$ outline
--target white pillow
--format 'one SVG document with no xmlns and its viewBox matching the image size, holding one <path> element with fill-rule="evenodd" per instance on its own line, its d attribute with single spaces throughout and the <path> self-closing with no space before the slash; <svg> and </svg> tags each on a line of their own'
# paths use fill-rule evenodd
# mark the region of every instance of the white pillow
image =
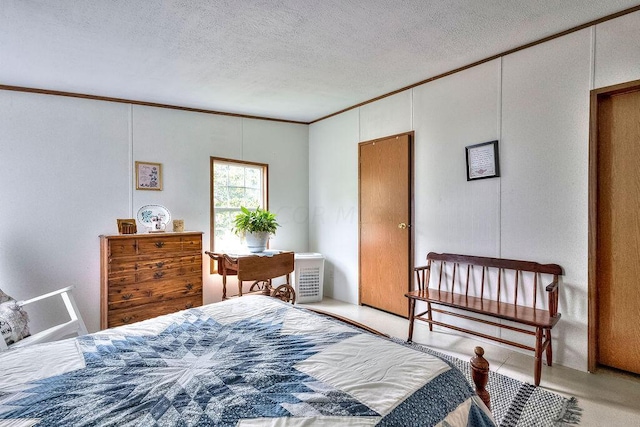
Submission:
<svg viewBox="0 0 640 427">
<path fill-rule="evenodd" d="M 28 324 L 28 314 L 19 306 L 18 306 L 16 301 L 11 299 L 7 301 L 0 303 L 0 329 L 2 336 L 8 346 L 30 335 Z"/>
<path fill-rule="evenodd" d="M 5 293 L 0 289 L 0 303 L 3 303 L 10 300 L 12 300 L 14 299 Z"/>
</svg>

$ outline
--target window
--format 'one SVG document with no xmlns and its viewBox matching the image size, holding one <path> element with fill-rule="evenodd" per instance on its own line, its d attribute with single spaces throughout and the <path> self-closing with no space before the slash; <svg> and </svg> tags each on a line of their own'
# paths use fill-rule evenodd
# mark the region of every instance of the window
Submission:
<svg viewBox="0 0 640 427">
<path fill-rule="evenodd" d="M 253 210 L 257 207 L 267 209 L 267 179 L 268 165 L 264 164 L 231 160 L 211 157 L 211 166 L 212 190 L 211 197 L 212 229 L 211 250 L 218 252 L 237 252 L 245 249 L 240 237 L 233 232 L 235 216 L 239 213 L 241 205 Z"/>
</svg>

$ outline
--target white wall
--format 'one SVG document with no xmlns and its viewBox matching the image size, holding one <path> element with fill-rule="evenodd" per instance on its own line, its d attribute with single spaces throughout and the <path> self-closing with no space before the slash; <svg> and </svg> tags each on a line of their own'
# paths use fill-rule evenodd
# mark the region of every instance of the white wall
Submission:
<svg viewBox="0 0 640 427">
<path fill-rule="evenodd" d="M 355 304 L 358 302 L 357 276 L 358 272 L 358 170 L 357 166 L 358 150 L 358 110 L 353 110 L 320 122 L 312 127 L 313 131 L 309 136 L 309 190 L 310 226 L 309 239 L 311 248 L 325 256 L 324 294 L 340 300 Z"/>
<path fill-rule="evenodd" d="M 587 308 L 588 152 L 590 69 L 590 30 L 586 29 L 506 57 L 503 64 L 502 141 L 501 159 L 504 164 L 501 197 L 502 204 L 501 223 L 501 255 L 508 258 L 530 259 L 545 263 L 558 263 L 564 268 L 564 276 L 560 292 L 560 309 L 562 319 L 554 331 L 556 338 L 554 352 L 557 363 L 584 369 L 587 351 Z"/>
<path fill-rule="evenodd" d="M 250 120 L 243 120 L 243 160 L 269 163 L 269 207 L 277 216 L 278 222 L 281 226 L 270 242 L 270 248 L 292 250 L 298 252 L 308 251 L 309 229 L 308 225 L 309 217 L 309 171 L 308 125 L 295 125 L 270 121 Z"/>
<path fill-rule="evenodd" d="M 499 237 L 500 179 L 488 179 L 466 182 L 466 157 L 465 146 L 499 139 L 500 59 L 482 65 L 414 89 L 415 169 L 415 249 L 417 265 L 424 265 L 426 254 L 431 251 L 474 254 L 488 256 L 497 256 L 499 252 Z"/>
<path fill-rule="evenodd" d="M 133 218 L 140 207 L 150 203 L 162 204 L 170 210 L 172 217 L 184 219 L 186 230 L 204 231 L 203 249 L 209 249 L 210 156 L 269 163 L 270 180 L 270 208 L 283 216 L 278 217 L 281 227 L 272 242 L 272 247 L 302 251 L 308 251 L 308 126 L 90 100 L 6 91 L 0 91 L 0 247 L 0 288 L 18 299 L 24 299 L 71 284 L 77 285 L 77 302 L 89 329 L 94 332 L 99 326 L 99 234 L 117 234 L 116 218 Z M 163 163 L 163 192 L 135 190 L 133 162 L 138 160 Z M 204 302 L 218 301 L 222 293 L 216 277 L 209 274 L 207 256 L 204 271 Z M 63 317 L 61 305 L 46 313 L 30 312 L 34 329 Z M 294 218 L 289 212 L 303 212 Z"/>
<path fill-rule="evenodd" d="M 415 264 L 423 264 L 426 253 L 432 250 L 553 262 L 563 265 L 565 272 L 560 293 L 562 318 L 555 332 L 554 356 L 556 363 L 583 370 L 587 370 L 587 263 L 589 90 L 640 78 L 640 12 L 636 12 L 469 69 L 311 125 L 309 135 L 311 160 L 319 159 L 321 165 L 310 165 L 310 206 L 331 204 L 333 200 L 340 200 L 339 206 L 357 206 L 357 153 L 353 149 L 359 141 L 415 130 Z M 310 224 L 310 250 L 322 252 L 329 259 L 347 258 L 356 268 L 339 282 L 326 276 L 325 285 L 328 296 L 351 302 L 357 299 L 357 222 L 332 230 L 313 220 Z M 466 182 L 464 146 L 499 139 L 501 178 Z M 347 158 L 337 153 L 338 145 L 349 151 Z M 330 241 L 340 238 L 340 249 Z M 338 172 L 330 166 L 337 162 Z"/>
<path fill-rule="evenodd" d="M 594 32 L 595 43 L 594 74 L 594 89 L 640 79 L 640 50 L 638 46 L 640 38 L 640 12 L 635 12 L 597 25 Z"/>
<path fill-rule="evenodd" d="M 130 178 L 129 151 L 129 105 L 23 93 L 0 91 L 0 288 L 17 299 L 24 299 L 71 284 L 77 284 L 77 300 L 89 326 L 97 330 L 99 310 L 99 233 L 114 232 L 115 219 L 129 217 L 129 188 Z M 32 312 L 30 316 L 35 328 L 48 318 Z M 61 319 L 59 314 L 49 318 Z"/>
<path fill-rule="evenodd" d="M 392 135 L 403 133 L 412 128 L 413 121 L 412 110 L 412 90 L 407 90 L 373 103 L 367 104 L 359 108 L 360 131 L 359 142 L 368 141 Z"/>
</svg>

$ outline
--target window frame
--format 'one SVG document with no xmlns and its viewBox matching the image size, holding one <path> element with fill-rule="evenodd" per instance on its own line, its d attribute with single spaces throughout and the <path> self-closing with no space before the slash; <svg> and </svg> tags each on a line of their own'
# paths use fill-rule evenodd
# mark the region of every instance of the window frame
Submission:
<svg viewBox="0 0 640 427">
<path fill-rule="evenodd" d="M 210 156 L 210 240 L 209 244 L 211 252 L 215 252 L 215 205 L 214 201 L 215 195 L 215 179 L 214 168 L 216 163 L 224 163 L 242 166 L 252 166 L 262 168 L 262 192 L 263 204 L 262 209 L 269 209 L 269 194 L 268 190 L 269 184 L 269 171 L 268 164 L 264 163 Z M 217 273 L 217 266 L 215 261 L 211 258 L 210 267 L 210 273 Z"/>
</svg>

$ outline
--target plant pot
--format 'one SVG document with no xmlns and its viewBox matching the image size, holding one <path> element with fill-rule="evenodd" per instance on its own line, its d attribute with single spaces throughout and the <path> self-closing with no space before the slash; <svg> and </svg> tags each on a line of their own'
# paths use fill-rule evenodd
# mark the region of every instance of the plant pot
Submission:
<svg viewBox="0 0 640 427">
<path fill-rule="evenodd" d="M 269 232 L 247 232 L 245 236 L 246 243 L 248 248 L 249 252 L 254 253 L 265 252 L 267 244 L 270 234 Z"/>
</svg>

